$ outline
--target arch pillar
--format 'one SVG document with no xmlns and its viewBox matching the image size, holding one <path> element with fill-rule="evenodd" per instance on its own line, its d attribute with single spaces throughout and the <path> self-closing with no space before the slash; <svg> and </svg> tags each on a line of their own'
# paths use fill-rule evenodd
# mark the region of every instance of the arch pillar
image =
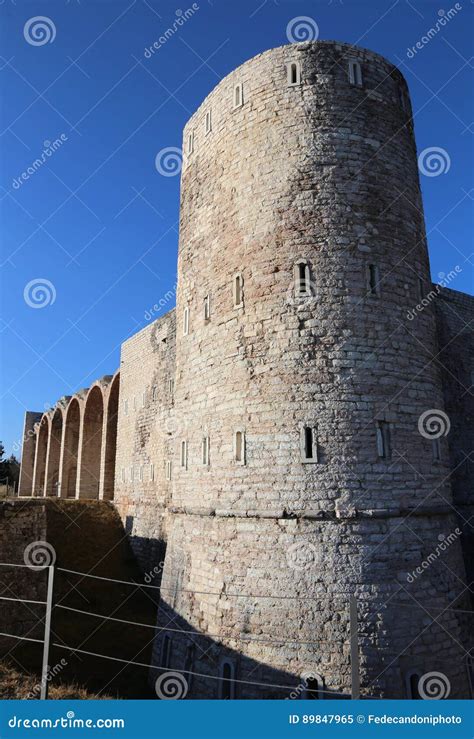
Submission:
<svg viewBox="0 0 474 739">
<path fill-rule="evenodd" d="M 81 431 L 79 441 L 78 469 L 76 491 L 76 498 L 82 498 L 99 499 L 102 451 L 102 443 L 104 420 L 104 402 L 102 390 L 99 385 L 94 385 L 89 392 L 85 404 L 84 412 L 82 416 Z"/>
<path fill-rule="evenodd" d="M 57 407 L 51 418 L 50 425 L 49 439 L 47 461 L 45 479 L 45 496 L 60 496 L 60 465 L 61 449 L 63 444 L 64 424 L 63 413 L 61 407 Z"/>
<path fill-rule="evenodd" d="M 43 496 L 45 491 L 46 467 L 48 450 L 49 434 L 49 420 L 47 415 L 43 415 L 40 422 L 36 428 L 36 443 L 34 469 L 33 477 L 32 494 L 35 496 Z"/>
<path fill-rule="evenodd" d="M 113 500 L 114 495 L 115 475 L 115 468 L 119 398 L 119 373 L 117 373 L 110 384 L 106 398 L 104 413 L 104 418 L 102 440 L 100 485 L 99 498 L 105 500 Z"/>
<path fill-rule="evenodd" d="M 60 463 L 60 493 L 61 497 L 70 498 L 76 497 L 76 490 L 80 435 L 81 427 L 81 403 L 78 397 L 74 396 L 67 407 L 64 414 L 64 423 Z"/>
</svg>

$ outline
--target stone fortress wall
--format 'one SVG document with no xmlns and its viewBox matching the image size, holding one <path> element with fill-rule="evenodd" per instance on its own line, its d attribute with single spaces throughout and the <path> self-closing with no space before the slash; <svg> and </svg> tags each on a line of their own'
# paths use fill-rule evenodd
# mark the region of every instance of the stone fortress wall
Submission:
<svg viewBox="0 0 474 739">
<path fill-rule="evenodd" d="M 446 336 L 463 352 L 462 374 L 469 373 L 467 338 L 445 306 L 462 302 L 462 321 L 472 320 L 473 300 L 446 290 L 410 322 L 406 312 L 431 290 L 428 257 L 408 91 L 401 73 L 380 55 L 344 44 L 317 42 L 280 47 L 253 58 L 219 82 L 184 129 L 177 308 L 129 339 L 122 347 L 120 372 L 54 408 L 39 422 L 35 455 L 26 455 L 20 493 L 113 497 L 144 571 L 164 567 L 154 663 L 173 670 L 194 670 L 188 693 L 193 697 L 262 696 L 261 683 L 297 685 L 308 671 L 316 675 L 315 690 L 346 694 L 350 689 L 348 598 L 358 597 L 363 683 L 366 693 L 402 698 L 411 688 L 410 678 L 437 669 L 449 676 L 452 697 L 468 697 L 464 623 L 450 606 L 465 603 L 463 559 L 458 541 L 413 584 L 406 578 L 466 516 L 456 504 L 467 505 L 466 446 L 456 364 L 448 344 L 444 365 L 432 360 Z M 426 410 L 452 408 L 459 431 L 435 443 L 418 432 L 418 419 Z M 266 689 L 265 696 L 282 696 L 277 687 Z M 458 471 L 453 496 L 449 472 Z M 179 637 L 172 629 L 178 624 L 189 634 Z M 115 464 L 115 485 L 110 482 L 112 459 Z M 435 611 L 433 620 L 420 603 Z"/>
</svg>

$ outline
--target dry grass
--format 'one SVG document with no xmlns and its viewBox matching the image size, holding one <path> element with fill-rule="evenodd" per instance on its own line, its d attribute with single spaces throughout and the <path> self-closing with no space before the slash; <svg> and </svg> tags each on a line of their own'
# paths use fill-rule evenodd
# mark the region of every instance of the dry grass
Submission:
<svg viewBox="0 0 474 739">
<path fill-rule="evenodd" d="M 39 698 L 39 686 L 40 680 L 39 676 L 34 674 L 21 672 L 10 664 L 0 662 L 0 699 L 4 700 L 17 699 L 32 699 Z M 60 678 L 56 677 L 49 685 L 49 698 L 57 700 L 72 699 L 80 699 L 84 700 L 100 698 L 109 700 L 109 696 L 97 696 L 88 692 L 87 690 L 75 684 L 64 684 L 60 682 Z"/>
</svg>

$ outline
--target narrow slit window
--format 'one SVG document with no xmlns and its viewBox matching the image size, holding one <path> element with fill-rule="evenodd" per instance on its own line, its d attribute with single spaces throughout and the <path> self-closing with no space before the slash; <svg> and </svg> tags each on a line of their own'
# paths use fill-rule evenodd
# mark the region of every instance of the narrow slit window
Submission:
<svg viewBox="0 0 474 739">
<path fill-rule="evenodd" d="M 202 452 L 201 457 L 203 466 L 209 466 L 209 460 L 210 444 L 209 435 L 202 438 L 201 448 Z"/>
<path fill-rule="evenodd" d="M 142 396 L 142 408 L 144 408 L 146 404 L 146 391 L 143 391 Z"/>
<path fill-rule="evenodd" d="M 168 668 L 170 664 L 171 654 L 171 637 L 166 634 L 163 638 L 162 642 L 161 655 L 161 667 Z"/>
<path fill-rule="evenodd" d="M 188 463 L 188 445 L 187 440 L 182 440 L 181 443 L 180 462 L 181 466 L 183 469 L 187 469 Z"/>
<path fill-rule="evenodd" d="M 166 480 L 171 480 L 171 473 L 172 471 L 171 460 L 167 460 L 166 463 Z"/>
<path fill-rule="evenodd" d="M 220 670 L 219 693 L 219 699 L 226 700 L 234 699 L 235 695 L 235 665 L 227 660 L 221 663 Z"/>
<path fill-rule="evenodd" d="M 212 128 L 212 119 L 211 110 L 208 110 L 205 115 L 205 133 L 207 134 L 211 132 Z"/>
<path fill-rule="evenodd" d="M 388 422 L 383 421 L 379 421 L 376 426 L 376 430 L 377 452 L 379 457 L 383 459 L 389 459 L 391 456 L 391 444 L 390 427 Z"/>
<path fill-rule="evenodd" d="M 192 131 L 188 134 L 187 145 L 187 154 L 189 155 L 193 154 L 194 150 L 194 131 Z"/>
<path fill-rule="evenodd" d="M 133 398 L 133 410 L 137 411 L 137 400 L 135 395 Z"/>
<path fill-rule="evenodd" d="M 440 461 L 441 459 L 441 447 L 440 440 L 441 439 L 437 438 L 432 440 L 432 453 L 433 461 Z"/>
<path fill-rule="evenodd" d="M 133 482 L 134 480 L 134 467 L 132 466 L 130 466 L 130 481 Z"/>
<path fill-rule="evenodd" d="M 169 379 L 168 382 L 168 392 L 170 396 L 173 396 L 174 387 L 174 383 L 173 379 Z"/>
<path fill-rule="evenodd" d="M 245 465 L 245 434 L 243 430 L 236 430 L 234 436 L 234 461 L 238 464 Z"/>
<path fill-rule="evenodd" d="M 309 265 L 306 261 L 302 260 L 295 265 L 295 280 L 296 296 L 311 296 L 311 286 L 310 269 Z"/>
<path fill-rule="evenodd" d="M 234 276 L 233 285 L 233 291 L 234 307 L 239 307 L 243 306 L 243 278 L 241 273 L 239 273 Z"/>
<path fill-rule="evenodd" d="M 183 335 L 186 336 L 189 334 L 189 308 L 187 305 L 184 309 L 183 314 Z"/>
<path fill-rule="evenodd" d="M 209 294 L 205 296 L 203 305 L 204 311 L 204 318 L 205 322 L 210 320 L 210 298 Z"/>
<path fill-rule="evenodd" d="M 139 468 L 139 481 L 142 482 L 143 482 L 143 465 L 140 465 Z"/>
<path fill-rule="evenodd" d="M 301 449 L 302 461 L 308 463 L 318 463 L 318 450 L 316 430 L 313 426 L 304 426 L 301 431 Z"/>
<path fill-rule="evenodd" d="M 420 301 L 422 301 L 424 297 L 424 281 L 422 278 L 418 278 L 418 296 Z"/>
<path fill-rule="evenodd" d="M 378 266 L 374 264 L 370 264 L 368 267 L 368 290 L 370 295 L 376 296 L 380 295 L 380 275 Z"/>
<path fill-rule="evenodd" d="M 399 90 L 399 96 L 400 104 L 404 112 L 407 114 L 409 113 L 409 105 L 407 93 L 401 87 Z"/>
<path fill-rule="evenodd" d="M 152 389 L 152 401 L 156 401 L 157 399 L 157 388 L 155 385 Z"/>
<path fill-rule="evenodd" d="M 292 62 L 287 65 L 288 85 L 299 85 L 301 82 L 301 68 L 299 62 Z"/>
<path fill-rule="evenodd" d="M 309 700 L 318 700 L 320 697 L 320 688 L 319 683 L 317 678 L 313 676 L 309 676 L 302 679 L 305 686 L 305 689 L 303 695 L 304 699 Z"/>
<path fill-rule="evenodd" d="M 349 81 L 351 85 L 362 86 L 362 72 L 361 65 L 356 61 L 351 60 L 349 63 Z"/>
<path fill-rule="evenodd" d="M 150 465 L 150 481 L 154 481 L 154 465 L 152 462 Z"/>
<path fill-rule="evenodd" d="M 184 673 L 188 687 L 188 689 L 191 687 L 193 674 L 189 674 L 193 671 L 194 666 L 195 654 L 195 644 L 188 644 L 186 648 L 185 658 L 184 663 Z"/>
<path fill-rule="evenodd" d="M 233 105 L 234 109 L 243 106 L 243 84 L 239 83 L 234 86 L 233 97 Z"/>
<path fill-rule="evenodd" d="M 125 469 L 123 466 L 121 469 L 121 482 L 124 483 L 125 483 L 126 476 L 125 475 Z"/>
<path fill-rule="evenodd" d="M 123 409 L 124 415 L 128 415 L 128 400 L 124 400 L 123 407 Z"/>
<path fill-rule="evenodd" d="M 406 682 L 407 690 L 407 694 L 408 698 L 413 700 L 417 700 L 421 699 L 419 688 L 420 674 L 417 672 L 411 672 L 407 677 Z"/>
</svg>

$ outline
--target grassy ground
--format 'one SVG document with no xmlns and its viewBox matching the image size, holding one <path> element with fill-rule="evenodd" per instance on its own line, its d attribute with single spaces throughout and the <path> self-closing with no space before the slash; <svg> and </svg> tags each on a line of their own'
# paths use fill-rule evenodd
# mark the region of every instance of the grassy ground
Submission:
<svg viewBox="0 0 474 739">
<path fill-rule="evenodd" d="M 21 672 L 11 664 L 0 662 L 0 700 L 25 699 L 35 699 L 39 697 L 39 676 L 37 675 Z M 103 695 L 99 696 L 89 693 L 86 689 L 74 684 L 67 684 L 59 682 L 60 678 L 56 678 L 56 684 L 51 683 L 49 689 L 49 698 L 58 700 L 65 699 L 93 699 L 99 697 L 104 699 L 109 697 Z"/>
</svg>

